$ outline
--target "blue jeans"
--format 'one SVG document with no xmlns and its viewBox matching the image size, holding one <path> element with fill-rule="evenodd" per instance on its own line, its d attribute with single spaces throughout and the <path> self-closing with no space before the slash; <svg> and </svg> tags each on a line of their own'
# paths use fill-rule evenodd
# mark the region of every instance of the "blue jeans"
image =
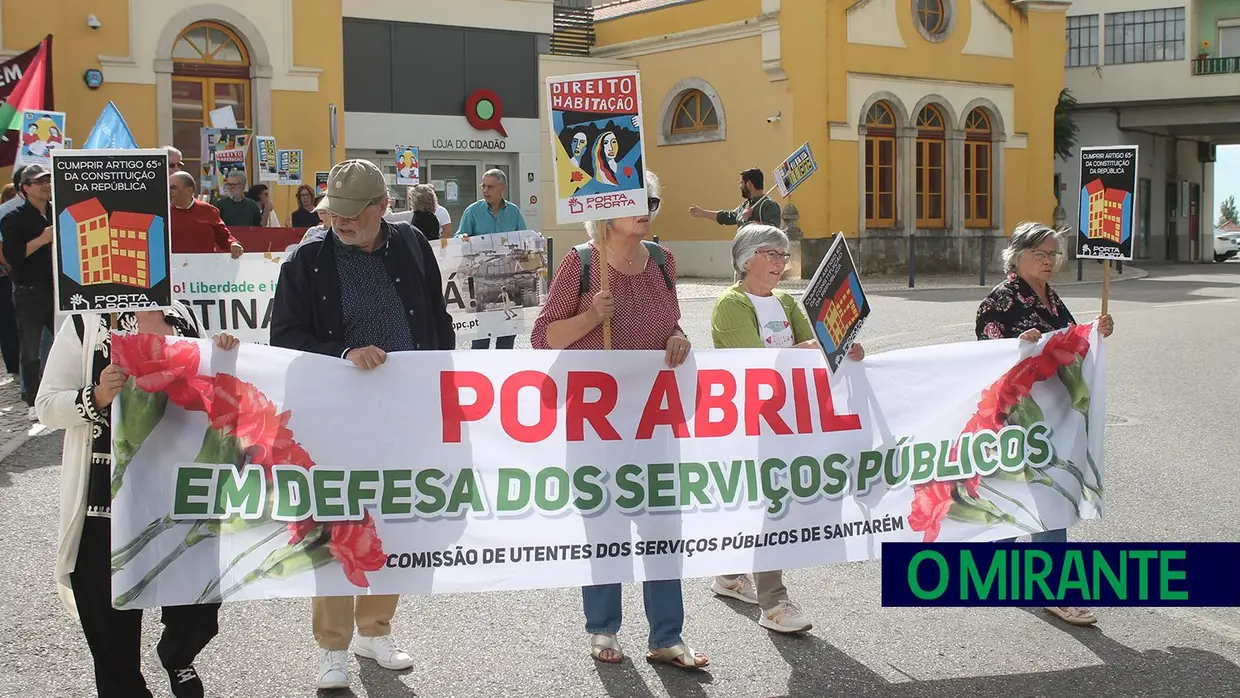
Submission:
<svg viewBox="0 0 1240 698">
<path fill-rule="evenodd" d="M 1067 529 L 1057 529 L 1031 534 L 1031 542 L 1036 543 L 1067 543 Z M 1017 538 L 1013 538 L 1003 539 L 995 542 L 1006 543 L 1011 543 L 1016 542 Z"/>
<path fill-rule="evenodd" d="M 496 338 L 496 349 L 514 349 L 515 335 L 512 336 L 502 336 Z M 471 349 L 490 349 L 491 337 L 484 338 L 473 340 Z"/>
<path fill-rule="evenodd" d="M 684 622 L 684 611 L 681 579 L 643 582 L 644 606 L 650 630 L 647 646 L 651 649 L 661 649 L 679 644 L 683 641 L 681 635 Z M 620 630 L 622 617 L 622 585 L 618 584 L 582 587 L 583 608 L 586 619 L 586 631 L 591 634 L 616 633 Z"/>
</svg>

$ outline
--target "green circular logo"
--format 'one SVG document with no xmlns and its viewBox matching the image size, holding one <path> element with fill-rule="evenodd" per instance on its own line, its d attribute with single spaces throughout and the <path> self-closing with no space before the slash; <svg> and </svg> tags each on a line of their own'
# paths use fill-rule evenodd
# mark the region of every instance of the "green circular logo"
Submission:
<svg viewBox="0 0 1240 698">
<path fill-rule="evenodd" d="M 491 119 L 494 116 L 495 110 L 493 103 L 489 100 L 483 99 L 478 102 L 475 110 L 476 114 L 480 119 L 487 120 Z"/>
</svg>

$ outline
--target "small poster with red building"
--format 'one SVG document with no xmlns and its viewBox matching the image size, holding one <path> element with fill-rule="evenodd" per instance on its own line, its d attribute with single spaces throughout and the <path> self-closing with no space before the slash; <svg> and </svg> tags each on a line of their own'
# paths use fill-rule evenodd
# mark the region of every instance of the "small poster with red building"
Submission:
<svg viewBox="0 0 1240 698">
<path fill-rule="evenodd" d="M 148 150 L 65 150 L 52 152 L 55 287 L 59 313 L 88 313 L 140 309 L 168 308 L 171 304 L 169 207 L 167 151 L 152 149 Z"/>
<path fill-rule="evenodd" d="M 836 372 L 850 349 L 870 312 L 870 306 L 860 283 L 859 276 L 843 234 L 837 233 L 832 244 L 804 292 L 801 302 L 832 373 Z"/>
<path fill-rule="evenodd" d="M 1138 146 L 1080 147 L 1080 180 L 1079 219 L 1077 241 L 1077 257 L 1093 259 L 1132 260 L 1136 206 Z"/>
</svg>

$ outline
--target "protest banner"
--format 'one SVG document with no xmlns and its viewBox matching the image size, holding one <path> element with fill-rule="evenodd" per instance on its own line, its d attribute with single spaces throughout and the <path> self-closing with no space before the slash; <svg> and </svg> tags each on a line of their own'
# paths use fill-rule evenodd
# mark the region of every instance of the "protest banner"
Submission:
<svg viewBox="0 0 1240 698">
<path fill-rule="evenodd" d="M 317 171 L 315 174 L 315 197 L 321 197 L 326 195 L 330 176 L 330 171 Z"/>
<path fill-rule="evenodd" d="M 787 198 L 790 193 L 817 171 L 818 167 L 813 157 L 809 142 L 807 141 L 789 156 L 786 160 L 774 169 L 775 181 L 782 197 Z"/>
<path fill-rule="evenodd" d="M 291 150 L 277 150 L 277 160 L 278 182 L 280 185 L 293 186 L 302 185 L 302 150 L 298 149 Z"/>
<path fill-rule="evenodd" d="M 251 139 L 251 129 L 202 128 L 201 140 L 203 157 L 200 181 L 200 191 L 205 192 L 218 191 L 229 173 L 244 170 Z"/>
<path fill-rule="evenodd" d="M 171 306 L 169 263 L 171 244 L 169 230 L 168 151 L 161 149 L 135 150 L 56 150 L 52 151 L 54 289 L 59 313 L 106 312 L 114 310 L 167 308 Z"/>
<path fill-rule="evenodd" d="M 551 77 L 546 78 L 548 107 L 555 179 L 557 220 L 561 224 L 646 214 L 650 210 L 645 192 L 644 145 L 641 115 L 640 79 L 637 71 Z"/>
<path fill-rule="evenodd" d="M 419 148 L 410 146 L 397 145 L 395 149 L 396 157 L 396 184 L 403 186 L 412 186 L 420 183 L 420 153 Z"/>
<path fill-rule="evenodd" d="M 121 608 L 303 596 L 468 592 L 563 587 L 783 569 L 879 558 L 884 542 L 981 542 L 1072 525 L 1102 515 L 1105 350 L 1092 324 L 1047 335 L 1036 347 L 1009 339 L 923 347 L 870 356 L 831 375 L 814 353 L 800 350 L 696 350 L 678 370 L 666 369 L 663 352 L 447 351 L 392 354 L 375 372 L 361 372 L 337 358 L 245 344 L 227 353 L 202 340 L 139 336 L 113 338 L 113 361 L 134 378 L 113 404 L 113 603 Z"/>
<path fill-rule="evenodd" d="M 173 297 L 185 304 L 199 320 L 209 337 L 224 331 L 237 336 L 242 342 L 269 344 L 269 329 L 275 292 L 279 277 L 279 272 L 285 253 L 281 252 L 246 253 L 236 260 L 224 254 L 176 254 L 172 256 L 172 268 L 176 271 L 172 289 Z"/>
<path fill-rule="evenodd" d="M 274 137 L 255 137 L 258 158 L 259 182 L 279 182 L 277 154 L 277 145 Z"/>
<path fill-rule="evenodd" d="M 444 296 L 458 339 L 504 336 L 529 332 L 545 298 L 547 278 L 546 240 L 534 230 L 509 233 L 439 241 L 431 244 L 440 270 Z M 236 261 L 222 254 L 180 254 L 172 256 L 175 273 L 173 296 L 185 303 L 199 319 L 209 337 L 225 330 L 248 342 L 268 344 L 272 306 L 279 277 L 280 265 L 289 254 L 285 248 L 266 252 L 247 252 Z"/>
<path fill-rule="evenodd" d="M 1077 257 L 1085 259 L 1133 260 L 1133 228 L 1136 210 L 1138 146 L 1080 147 L 1080 182 L 1077 243 Z"/>
<path fill-rule="evenodd" d="M 836 372 L 850 349 L 870 312 L 870 307 L 860 283 L 859 276 L 842 232 L 837 235 L 800 299 L 810 321 L 815 335 L 832 372 Z"/>
<path fill-rule="evenodd" d="M 52 150 L 65 147 L 65 114 L 60 112 L 37 110 L 24 110 L 21 114 L 21 127 L 20 144 L 17 150 L 15 162 L 16 166 L 36 164 L 50 167 Z"/>
</svg>

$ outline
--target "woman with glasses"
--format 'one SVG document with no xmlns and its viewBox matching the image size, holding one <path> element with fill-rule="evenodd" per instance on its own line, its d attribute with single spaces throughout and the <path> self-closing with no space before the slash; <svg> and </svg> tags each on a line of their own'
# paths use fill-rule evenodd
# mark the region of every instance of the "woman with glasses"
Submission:
<svg viewBox="0 0 1240 698">
<path fill-rule="evenodd" d="M 676 262 L 671 252 L 656 244 L 645 241 L 659 207 L 659 182 L 653 172 L 645 172 L 650 214 L 586 222 L 590 242 L 574 249 L 558 267 L 541 312 L 532 330 L 531 343 L 535 349 L 603 350 L 603 321 L 611 320 L 612 350 L 663 350 L 668 368 L 680 367 L 687 357 L 691 346 L 679 323 L 681 315 L 676 289 Z M 710 664 L 707 656 L 690 648 L 683 640 L 684 610 L 681 579 L 643 581 L 643 598 L 649 627 L 647 660 L 686 669 L 700 669 Z M 622 621 L 622 585 L 617 583 L 582 587 L 586 631 L 592 656 L 597 661 L 614 664 L 622 663 L 624 655 L 617 637 Z M 607 274 L 609 291 L 601 291 L 602 274 Z M 607 261 L 602 260 L 602 249 L 607 249 Z M 592 522 L 586 519 L 588 538 Z"/>
<path fill-rule="evenodd" d="M 292 213 L 289 220 L 290 227 L 299 228 L 312 228 L 320 224 L 320 216 L 315 212 L 316 200 L 313 189 L 308 185 L 302 184 L 296 191 L 296 196 L 298 207 Z"/>
<path fill-rule="evenodd" d="M 711 318 L 712 339 L 716 348 L 819 348 L 807 317 L 792 296 L 775 288 L 783 277 L 789 257 L 789 240 L 783 231 L 771 225 L 754 223 L 742 226 L 735 235 L 732 247 L 733 265 L 738 282 L 726 290 L 716 301 Z M 747 574 L 724 575 L 714 578 L 711 589 L 717 595 L 760 606 L 758 623 L 763 627 L 781 633 L 803 632 L 812 628 L 812 624 L 790 599 L 779 570 L 754 573 L 752 582 Z M 860 361 L 865 353 L 860 343 L 853 343 L 849 353 L 851 359 Z"/>
<path fill-rule="evenodd" d="M 978 340 L 1018 338 L 1025 341 L 1038 342 L 1043 335 L 1077 324 L 1070 311 L 1048 283 L 1064 258 L 1059 231 L 1038 223 L 1026 222 L 1017 226 L 1002 257 L 1008 277 L 994 288 L 980 304 L 977 314 L 975 331 Z M 1088 609 L 1076 607 L 1048 607 L 1046 610 L 1068 623 L 1082 626 L 1095 624 L 1098 620 Z M 1066 528 L 1032 534 L 1032 542 L 1067 542 Z M 1111 336 L 1114 325 L 1110 314 L 1097 317 L 1099 333 L 1103 338 Z M 999 542 L 1015 542 L 1015 537 Z"/>
</svg>

